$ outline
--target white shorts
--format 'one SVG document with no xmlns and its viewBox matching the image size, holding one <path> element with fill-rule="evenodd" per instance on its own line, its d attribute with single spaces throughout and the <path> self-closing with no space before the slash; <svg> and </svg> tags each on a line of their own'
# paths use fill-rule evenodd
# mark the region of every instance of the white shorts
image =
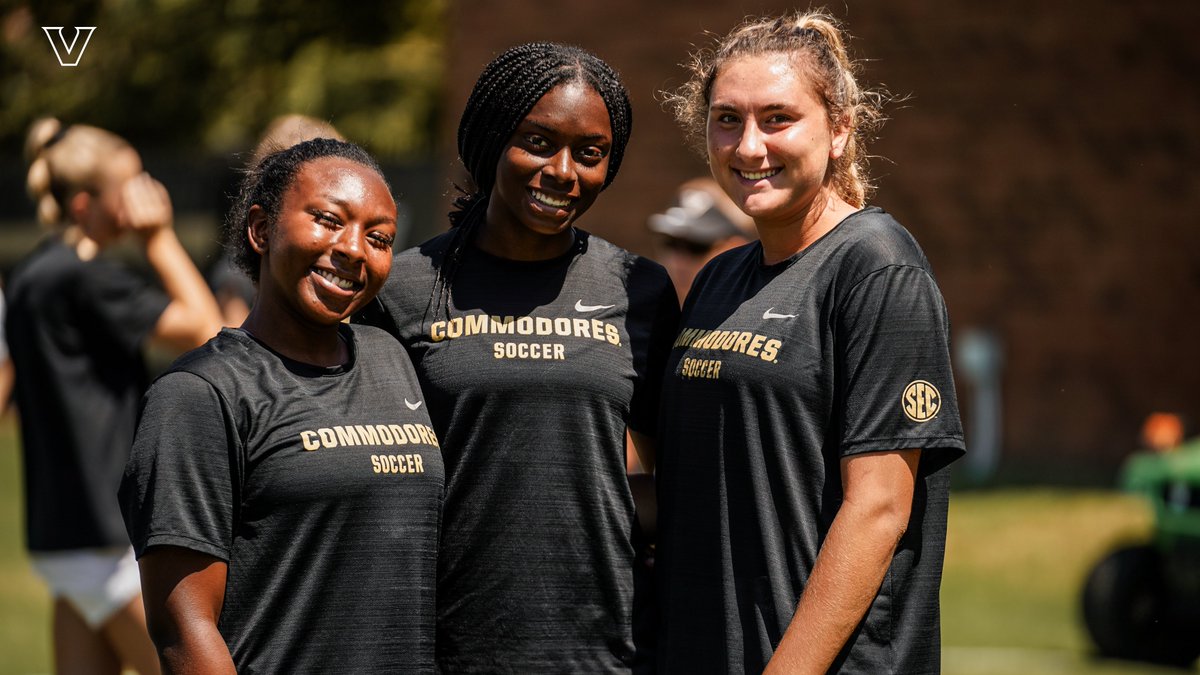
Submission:
<svg viewBox="0 0 1200 675">
<path fill-rule="evenodd" d="M 70 550 L 58 552 L 31 552 L 31 560 L 34 571 L 47 582 L 54 597 L 61 597 L 71 602 L 91 628 L 98 629 L 115 613 L 140 594 L 140 576 L 133 549 L 118 547 Z"/>
</svg>

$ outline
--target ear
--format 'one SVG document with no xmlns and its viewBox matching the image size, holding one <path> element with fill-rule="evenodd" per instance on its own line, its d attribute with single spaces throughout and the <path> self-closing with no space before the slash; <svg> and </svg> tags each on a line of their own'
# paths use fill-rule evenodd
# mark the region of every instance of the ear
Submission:
<svg viewBox="0 0 1200 675">
<path fill-rule="evenodd" d="M 78 224 L 82 224 L 87 220 L 93 196 L 85 190 L 81 190 L 69 199 L 67 206 L 67 215 L 70 222 Z"/>
<path fill-rule="evenodd" d="M 260 256 L 265 254 L 268 247 L 270 231 L 269 220 L 264 210 L 259 205 L 252 205 L 249 211 L 247 221 L 247 235 L 251 246 Z"/>
<path fill-rule="evenodd" d="M 829 156 L 831 160 L 839 159 L 844 153 L 851 137 L 850 117 L 847 115 L 842 119 L 840 124 L 832 130 L 833 134 L 831 141 L 831 147 Z"/>
</svg>

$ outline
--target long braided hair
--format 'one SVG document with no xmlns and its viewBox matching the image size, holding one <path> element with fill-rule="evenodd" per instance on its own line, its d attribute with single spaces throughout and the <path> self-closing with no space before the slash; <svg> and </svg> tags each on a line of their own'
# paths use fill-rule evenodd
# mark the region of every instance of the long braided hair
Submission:
<svg viewBox="0 0 1200 675">
<path fill-rule="evenodd" d="M 611 184 L 619 169 L 632 128 L 632 112 L 627 91 L 615 70 L 595 55 L 578 47 L 537 41 L 509 48 L 487 64 L 476 82 L 460 120 L 457 141 L 460 158 L 474 185 L 455 200 L 449 218 L 454 234 L 442 263 L 438 268 L 430 299 L 435 315 L 443 309 L 449 315 L 449 292 L 464 251 L 486 213 L 489 198 L 495 183 L 497 163 L 518 125 L 543 96 L 556 86 L 576 82 L 587 84 L 601 97 L 609 114 L 613 137 L 604 189 Z"/>
</svg>

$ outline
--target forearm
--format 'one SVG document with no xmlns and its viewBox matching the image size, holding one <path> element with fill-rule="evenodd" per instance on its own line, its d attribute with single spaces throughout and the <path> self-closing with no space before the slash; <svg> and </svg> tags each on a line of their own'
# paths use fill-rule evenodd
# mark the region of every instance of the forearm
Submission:
<svg viewBox="0 0 1200 675">
<path fill-rule="evenodd" d="M 832 524 L 793 617 L 765 672 L 772 674 L 825 673 L 866 613 L 878 591 L 890 564 L 903 529 L 897 527 L 894 519 L 844 505 Z"/>
<path fill-rule="evenodd" d="M 220 310 L 211 292 L 172 228 L 164 227 L 147 234 L 145 238 L 145 251 L 148 262 L 157 274 L 170 301 L 160 321 L 156 337 L 167 343 L 180 348 L 190 348 L 201 344 L 221 329 Z"/>
</svg>

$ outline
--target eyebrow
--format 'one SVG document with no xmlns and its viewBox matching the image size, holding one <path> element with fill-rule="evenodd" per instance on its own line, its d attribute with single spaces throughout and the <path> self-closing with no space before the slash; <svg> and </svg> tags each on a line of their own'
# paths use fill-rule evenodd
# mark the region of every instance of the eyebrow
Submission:
<svg viewBox="0 0 1200 675">
<path fill-rule="evenodd" d="M 710 110 L 719 111 L 727 111 L 738 112 L 737 106 L 729 103 L 716 102 L 710 105 Z M 766 112 L 770 112 L 789 109 L 788 105 L 781 103 L 769 103 L 757 109 Z"/>
<path fill-rule="evenodd" d="M 533 120 L 525 119 L 522 124 L 529 125 L 549 134 L 557 135 L 562 133 L 559 129 L 543 124 Z M 602 141 L 611 142 L 611 138 L 602 133 L 596 134 L 588 134 L 583 136 L 583 138 L 592 141 Z"/>
<path fill-rule="evenodd" d="M 351 202 L 328 195 L 324 194 L 320 197 L 328 202 L 333 204 L 345 210 L 349 210 L 352 206 Z M 384 217 L 366 221 L 367 226 L 381 223 L 397 223 L 397 217 Z"/>
</svg>

